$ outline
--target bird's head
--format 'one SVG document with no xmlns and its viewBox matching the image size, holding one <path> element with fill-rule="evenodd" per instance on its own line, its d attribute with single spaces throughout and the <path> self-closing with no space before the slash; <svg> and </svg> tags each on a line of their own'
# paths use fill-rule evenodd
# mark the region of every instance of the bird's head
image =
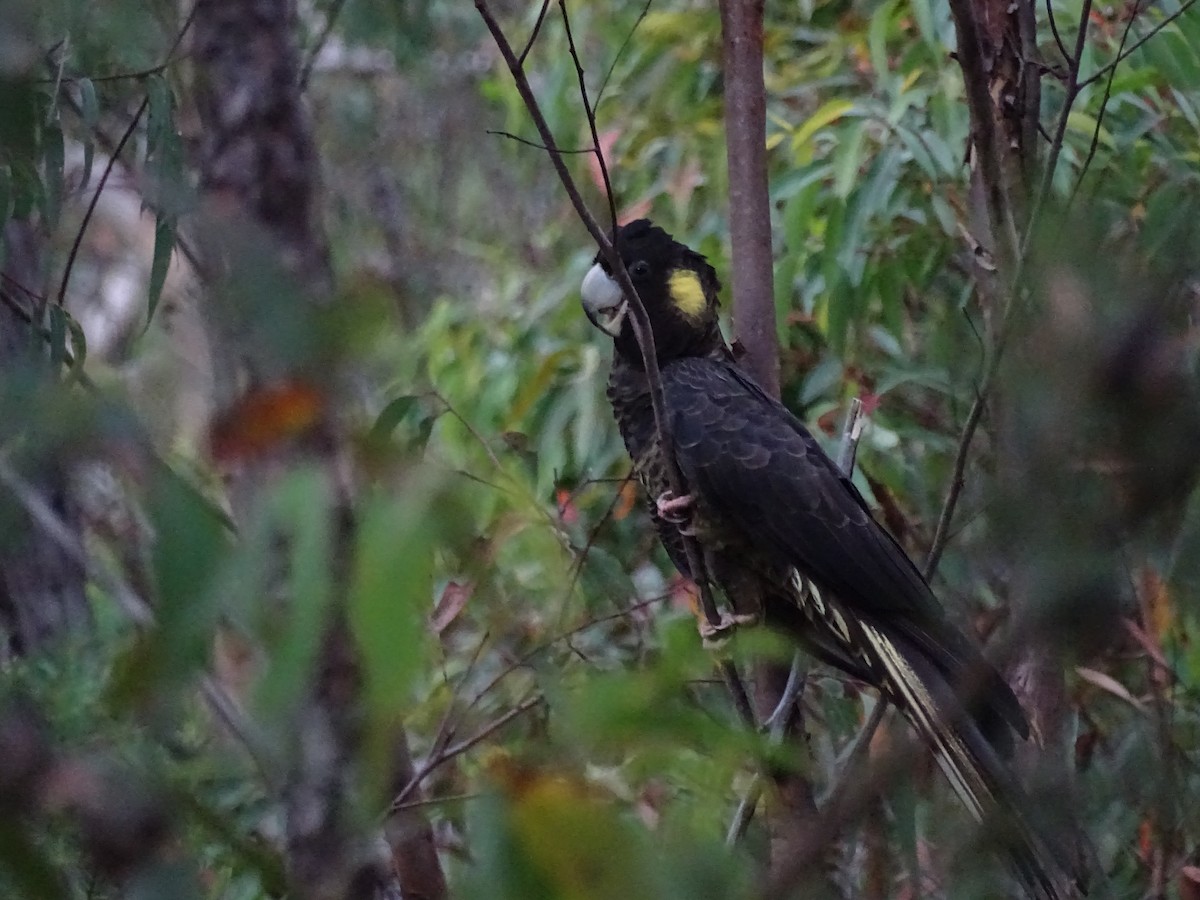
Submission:
<svg viewBox="0 0 1200 900">
<path fill-rule="evenodd" d="M 718 322 L 718 294 L 720 285 L 715 271 L 703 256 L 674 240 L 669 233 L 641 218 L 618 229 L 616 247 L 649 317 L 658 360 L 662 362 L 681 357 L 706 355 L 722 342 Z M 605 260 L 599 255 L 583 281 L 581 291 L 584 309 L 591 323 L 614 339 L 616 353 L 640 366 L 641 355 L 630 319 L 628 300 Z"/>
</svg>

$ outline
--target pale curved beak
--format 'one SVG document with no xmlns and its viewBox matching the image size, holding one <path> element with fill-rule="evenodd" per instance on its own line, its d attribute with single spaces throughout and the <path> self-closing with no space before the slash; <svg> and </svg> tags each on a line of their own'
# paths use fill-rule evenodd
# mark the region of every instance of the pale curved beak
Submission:
<svg viewBox="0 0 1200 900">
<path fill-rule="evenodd" d="M 587 273 L 582 283 L 581 292 L 584 310 L 590 321 L 597 327 L 612 337 L 618 337 L 628 309 L 628 304 L 618 283 L 597 262 Z"/>
</svg>

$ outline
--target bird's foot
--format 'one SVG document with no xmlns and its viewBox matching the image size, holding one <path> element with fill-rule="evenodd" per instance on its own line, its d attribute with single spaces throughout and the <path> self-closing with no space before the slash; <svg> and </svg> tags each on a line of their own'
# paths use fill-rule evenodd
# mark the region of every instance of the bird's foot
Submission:
<svg viewBox="0 0 1200 900">
<path fill-rule="evenodd" d="M 732 635 L 738 628 L 758 624 L 761 617 L 757 614 L 731 613 L 723 609 L 720 613 L 720 620 L 716 623 L 710 623 L 705 619 L 701 619 L 698 629 L 704 647 L 709 650 L 717 650 L 724 646 Z"/>
<path fill-rule="evenodd" d="M 659 517 L 672 524 L 682 526 L 687 524 L 694 501 L 694 497 L 690 494 L 676 496 L 668 489 L 658 496 L 655 502 L 656 510 Z"/>
</svg>

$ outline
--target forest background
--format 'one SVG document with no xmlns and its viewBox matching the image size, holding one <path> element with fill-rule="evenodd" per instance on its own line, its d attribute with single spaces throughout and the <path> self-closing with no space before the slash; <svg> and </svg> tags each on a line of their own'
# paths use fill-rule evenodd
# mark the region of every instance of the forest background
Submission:
<svg viewBox="0 0 1200 900">
<path fill-rule="evenodd" d="M 597 248 L 571 206 L 480 6 L 506 33 L 567 168 L 607 229 L 601 146 L 622 221 L 646 214 L 709 257 L 723 277 L 731 334 L 755 332 L 750 363 L 779 373 L 782 399 L 836 452 L 845 410 L 858 397 L 867 415 L 854 482 L 915 560 L 929 559 L 938 596 L 1009 672 L 1038 732 L 1017 760 L 1037 817 L 1077 841 L 1102 896 L 1200 898 L 1200 522 L 1196 315 L 1200 292 L 1200 15 L 1189 1 L 829 0 L 765 4 L 760 66 L 730 63 L 731 29 L 763 12 L 748 2 L 567 3 L 394 0 L 3 1 L 0 23 L 0 897 L 90 897 L 993 897 L 1010 893 L 992 832 L 976 829 L 930 765 L 906 753 L 903 723 L 874 717 L 875 695 L 839 673 L 808 666 L 789 735 L 745 726 L 714 663 L 732 663 L 768 714 L 770 660 L 787 668 L 792 650 L 748 632 L 715 656 L 699 644 L 694 595 L 657 549 L 602 393 L 609 349 L 581 315 L 577 287 Z M 725 99 L 755 86 L 762 70 L 765 160 L 725 138 L 756 131 Z M 773 274 L 729 244 L 753 225 L 770 224 Z M 758 164 L 766 168 L 767 194 L 738 192 Z"/>
</svg>

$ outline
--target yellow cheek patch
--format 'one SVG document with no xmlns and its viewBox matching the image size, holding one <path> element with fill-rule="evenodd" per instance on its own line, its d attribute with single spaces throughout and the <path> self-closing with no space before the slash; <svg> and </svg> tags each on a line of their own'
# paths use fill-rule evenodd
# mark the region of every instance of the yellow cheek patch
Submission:
<svg viewBox="0 0 1200 900">
<path fill-rule="evenodd" d="M 699 277 L 695 272 L 684 269 L 677 269 L 669 275 L 668 284 L 669 295 L 672 301 L 680 311 L 692 318 L 699 318 L 705 311 L 708 304 Z"/>
</svg>

